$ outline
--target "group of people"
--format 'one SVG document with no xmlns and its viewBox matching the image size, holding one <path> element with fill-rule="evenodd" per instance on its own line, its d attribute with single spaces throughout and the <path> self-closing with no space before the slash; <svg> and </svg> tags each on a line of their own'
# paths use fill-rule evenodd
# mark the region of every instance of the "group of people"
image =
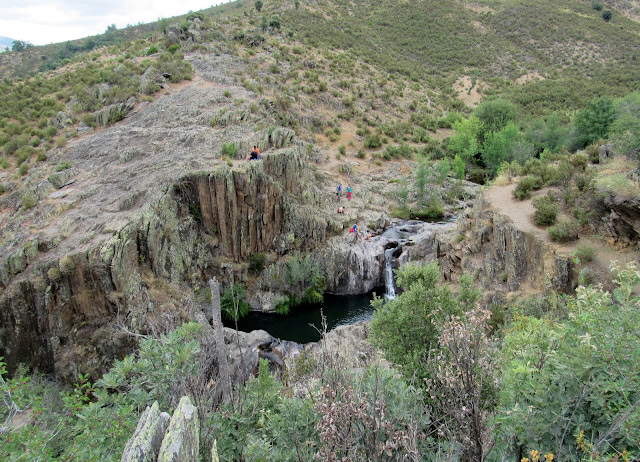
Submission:
<svg viewBox="0 0 640 462">
<path fill-rule="evenodd" d="M 354 239 L 354 243 L 358 240 L 363 240 L 370 241 L 372 236 L 371 231 L 367 229 L 366 234 L 363 235 L 359 230 L 358 228 L 357 221 L 350 229 L 350 233 L 353 233 L 355 237 Z"/>
<path fill-rule="evenodd" d="M 253 146 L 253 148 L 249 156 L 248 161 L 255 160 L 259 160 L 260 158 L 260 152 L 258 147 L 257 146 Z"/>
<path fill-rule="evenodd" d="M 338 184 L 336 188 L 336 197 L 339 202 L 342 196 L 342 185 Z M 351 200 L 353 190 L 352 190 L 351 186 L 347 186 L 346 193 L 347 191 L 347 200 Z"/>
</svg>

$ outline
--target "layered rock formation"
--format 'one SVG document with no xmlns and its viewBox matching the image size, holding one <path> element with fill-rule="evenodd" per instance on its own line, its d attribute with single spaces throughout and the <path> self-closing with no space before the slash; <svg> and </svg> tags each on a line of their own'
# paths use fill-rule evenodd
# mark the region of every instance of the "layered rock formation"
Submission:
<svg viewBox="0 0 640 462">
<path fill-rule="evenodd" d="M 466 210 L 458 219 L 457 226 L 458 240 L 451 236 L 439 242 L 437 251 L 441 268 L 446 279 L 451 280 L 463 270 L 473 274 L 489 292 L 507 292 L 525 288 L 540 292 L 551 289 L 566 293 L 572 292 L 577 284 L 570 257 L 558 254 L 553 247 L 529 233 L 524 232 L 511 223 L 508 218 L 493 210 L 483 197 L 479 196 L 474 207 Z"/>
<path fill-rule="evenodd" d="M 55 253 L 37 252 L 41 246 L 37 241 L 2 261 L 0 275 L 4 290 L 0 298 L 0 352 L 12 370 L 20 362 L 71 380 L 80 372 L 99 375 L 112 360 L 129 352 L 135 343 L 118 325 L 140 332 L 148 332 L 155 322 L 167 316 L 188 319 L 183 300 L 185 288 L 195 288 L 210 275 L 241 280 L 247 266 L 233 265 L 255 252 L 270 251 L 281 254 L 293 248 L 309 251 L 326 238 L 326 222 L 308 206 L 296 199 L 305 178 L 304 165 L 308 160 L 306 147 L 293 147 L 266 156 L 263 161 L 250 164 L 245 170 L 233 170 L 223 165 L 209 173 L 205 172 L 184 177 L 173 187 L 163 189 L 141 213 L 123 226 L 103 245 L 63 254 L 58 246 Z"/>
</svg>

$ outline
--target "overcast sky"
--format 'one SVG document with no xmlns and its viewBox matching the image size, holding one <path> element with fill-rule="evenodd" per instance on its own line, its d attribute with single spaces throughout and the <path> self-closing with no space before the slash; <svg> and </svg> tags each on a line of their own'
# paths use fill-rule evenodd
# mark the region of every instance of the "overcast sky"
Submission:
<svg viewBox="0 0 640 462">
<path fill-rule="evenodd" d="M 170 17 L 228 2 L 230 0 L 0 0 L 0 36 L 4 36 L 38 45 L 60 42 L 103 33 L 109 25 L 114 24 L 119 28 L 137 24 L 150 22 L 165 17 Z"/>
</svg>

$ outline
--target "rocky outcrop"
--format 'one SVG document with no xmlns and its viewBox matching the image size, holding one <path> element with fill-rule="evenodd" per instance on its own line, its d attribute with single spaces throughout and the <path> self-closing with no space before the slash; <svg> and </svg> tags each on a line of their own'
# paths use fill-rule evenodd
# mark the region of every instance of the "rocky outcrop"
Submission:
<svg viewBox="0 0 640 462">
<path fill-rule="evenodd" d="M 145 410 L 141 417 L 134 433 L 126 445 L 121 458 L 121 462 L 184 462 L 197 461 L 199 454 L 199 422 L 197 410 L 191 403 L 190 398 L 183 396 L 170 419 L 168 413 L 160 412 L 157 401 Z"/>
<path fill-rule="evenodd" d="M 508 218 L 491 209 L 483 197 L 479 197 L 473 209 L 468 209 L 458 218 L 456 240 L 451 236 L 437 243 L 437 254 L 445 279 L 450 280 L 462 271 L 467 271 L 480 280 L 483 286 L 492 291 L 513 291 L 524 288 L 540 291 L 551 289 L 566 293 L 572 292 L 576 286 L 576 279 L 570 257 L 558 254 L 552 247 L 532 234 L 521 231 L 510 222 Z"/>
<path fill-rule="evenodd" d="M 611 242 L 624 247 L 637 243 L 640 235 L 640 198 L 636 197 L 626 197 L 607 191 L 603 191 L 603 203 L 611 210 L 608 216 L 603 218 L 605 229 L 610 238 Z"/>
<path fill-rule="evenodd" d="M 96 124 L 102 127 L 105 127 L 123 119 L 134 107 L 136 103 L 136 98 L 132 96 L 126 102 L 108 106 L 95 113 L 95 118 Z"/>
<path fill-rule="evenodd" d="M 39 251 L 40 241 L 31 241 L 0 263 L 0 351 L 11 371 L 21 362 L 70 381 L 74 381 L 78 372 L 99 376 L 113 360 L 130 351 L 136 340 L 122 333 L 116 324 L 122 324 L 137 332 L 147 333 L 154 321 L 181 313 L 184 320 L 188 319 L 184 305 L 184 287 L 193 287 L 214 275 L 225 281 L 242 281 L 246 276 L 246 266 L 239 264 L 256 252 L 271 252 L 279 254 L 292 250 L 310 251 L 326 240 L 326 222 L 309 206 L 300 202 L 307 148 L 294 147 L 265 156 L 262 161 L 249 164 L 246 169 L 234 170 L 224 166 L 208 172 L 186 176 L 173 187 L 164 189 L 129 223 L 124 222 L 103 246 L 65 254 L 58 259 Z M 307 197 L 313 202 L 313 187 L 307 187 Z M 46 251 L 48 241 L 42 240 L 42 251 Z M 133 194 L 134 200 L 148 200 Z"/>
<path fill-rule="evenodd" d="M 328 292 L 342 295 L 347 294 L 363 294 L 384 286 L 385 250 L 392 248 L 398 248 L 393 254 L 392 268 L 396 269 L 409 261 L 433 261 L 436 257 L 437 234 L 445 232 L 456 227 L 454 222 L 429 223 L 418 221 L 394 220 L 386 230 L 381 229 L 368 241 L 357 237 L 351 234 L 330 240 L 322 250 L 318 260 L 325 279 L 325 287 Z"/>
<path fill-rule="evenodd" d="M 144 411 L 132 436 L 127 443 L 124 450 L 121 458 L 121 462 L 155 462 L 158 458 L 158 454 L 170 420 L 170 416 L 165 412 L 160 412 L 157 401 Z"/>
<path fill-rule="evenodd" d="M 184 395 L 180 401 L 171 418 L 170 422 L 159 451 L 158 462 L 194 462 L 198 460 L 199 452 L 199 422 L 197 410 L 192 404 L 189 398 Z"/>
</svg>

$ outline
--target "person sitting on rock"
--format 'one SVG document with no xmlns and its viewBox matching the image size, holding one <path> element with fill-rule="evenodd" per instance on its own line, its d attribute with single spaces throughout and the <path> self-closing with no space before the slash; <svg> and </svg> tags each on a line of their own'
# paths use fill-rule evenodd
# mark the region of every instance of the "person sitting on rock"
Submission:
<svg viewBox="0 0 640 462">
<path fill-rule="evenodd" d="M 366 241 L 370 241 L 372 236 L 372 235 L 370 231 L 371 230 L 367 230 L 366 237 Z"/>
<path fill-rule="evenodd" d="M 342 206 L 341 206 L 337 209 L 337 213 L 340 214 L 344 215 L 345 213 L 345 208 Z"/>
<path fill-rule="evenodd" d="M 252 150 L 248 159 L 249 161 L 253 160 L 257 160 L 259 159 L 259 155 L 258 153 L 255 149 L 253 150 Z"/>
<path fill-rule="evenodd" d="M 257 159 L 260 159 L 260 151 L 258 147 L 256 146 L 254 146 L 253 149 L 257 154 Z"/>
</svg>

